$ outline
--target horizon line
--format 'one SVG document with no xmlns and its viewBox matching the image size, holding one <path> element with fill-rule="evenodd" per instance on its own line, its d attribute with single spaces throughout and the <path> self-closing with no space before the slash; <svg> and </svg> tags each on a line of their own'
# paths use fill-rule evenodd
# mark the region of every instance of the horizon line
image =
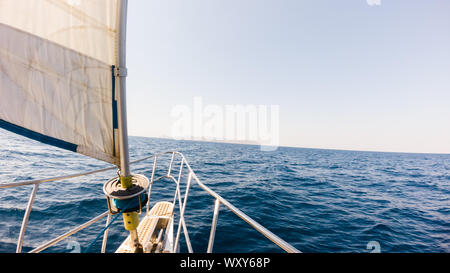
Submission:
<svg viewBox="0 0 450 273">
<path fill-rule="evenodd" d="M 273 146 L 275 145 L 266 145 L 254 143 L 244 143 L 245 141 L 240 143 L 238 142 L 219 141 L 200 139 L 176 139 L 168 137 L 143 136 L 135 135 L 128 135 L 131 137 L 137 137 L 148 138 L 161 139 L 177 141 L 186 141 L 201 142 L 210 143 L 229 144 L 240 145 L 263 146 L 269 146 L 281 148 L 289 148 L 306 149 L 327 150 L 336 151 L 359 152 L 387 153 L 408 154 L 418 154 L 427 155 L 425 154 L 434 155 L 450 155 L 450 152 L 412 152 L 390 151 L 368 150 L 360 150 L 354 149 L 356 150 L 337 148 L 327 148 L 307 147 L 295 146 L 279 145 Z"/>
</svg>

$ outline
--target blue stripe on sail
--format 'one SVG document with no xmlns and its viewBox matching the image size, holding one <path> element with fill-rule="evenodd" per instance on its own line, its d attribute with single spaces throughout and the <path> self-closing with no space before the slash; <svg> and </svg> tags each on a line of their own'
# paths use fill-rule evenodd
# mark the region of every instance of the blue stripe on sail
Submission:
<svg viewBox="0 0 450 273">
<path fill-rule="evenodd" d="M 115 66 L 112 66 L 112 102 L 113 120 L 113 129 L 118 129 L 118 121 L 117 106 L 117 102 L 115 99 L 116 94 L 114 93 L 116 92 L 115 83 L 116 79 L 114 74 Z"/>
<path fill-rule="evenodd" d="M 0 119 L 0 128 L 2 128 L 9 131 L 29 138 L 34 140 L 60 148 L 74 152 L 78 151 L 77 150 L 77 145 L 61 140 L 48 136 L 44 135 L 22 127 L 16 125 Z"/>
<path fill-rule="evenodd" d="M 118 129 L 118 121 L 117 106 L 117 102 L 115 98 L 116 96 L 115 91 L 116 93 L 115 86 L 116 79 L 115 76 L 115 67 L 113 64 L 112 69 L 112 104 L 113 132 L 113 153 L 114 157 L 116 155 L 115 134 L 115 129 Z"/>
</svg>

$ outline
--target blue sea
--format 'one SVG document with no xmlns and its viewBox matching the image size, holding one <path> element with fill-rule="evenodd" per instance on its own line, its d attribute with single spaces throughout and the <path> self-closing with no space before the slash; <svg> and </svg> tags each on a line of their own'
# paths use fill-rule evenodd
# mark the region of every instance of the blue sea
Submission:
<svg viewBox="0 0 450 273">
<path fill-rule="evenodd" d="M 130 141 L 132 160 L 169 150 L 175 150 L 183 153 L 202 182 L 258 222 L 303 252 L 371 252 L 370 241 L 378 244 L 381 252 L 450 252 L 450 155 L 345 151 L 280 147 L 274 152 L 260 151 L 260 146 L 132 137 Z M 28 251 L 60 235 L 106 211 L 107 206 L 102 187 L 105 182 L 116 175 L 116 170 L 76 179 L 41 184 L 34 204 L 25 238 L 23 251 Z M 71 174 L 111 166 L 103 162 L 46 145 L 0 130 L 0 183 L 37 179 Z M 214 248 L 214 252 L 258 253 L 283 251 L 221 205 Z M 14 252 L 27 202 L 33 186 L 0 190 L 0 252 Z M 191 187 L 185 219 L 194 252 L 206 252 L 213 212 L 214 200 L 194 183 Z M 106 218 L 47 249 L 43 252 L 71 252 L 86 249 L 104 227 Z M 160 180 L 153 185 L 150 203 L 173 200 L 174 182 Z M 106 252 L 114 252 L 128 234 L 120 218 L 111 226 Z M 152 159 L 132 166 L 132 171 L 151 177 Z M 101 237 L 89 251 L 100 252 Z M 188 251 L 182 235 L 181 251 Z M 160 175 L 164 173 L 164 164 L 155 172 Z"/>
</svg>

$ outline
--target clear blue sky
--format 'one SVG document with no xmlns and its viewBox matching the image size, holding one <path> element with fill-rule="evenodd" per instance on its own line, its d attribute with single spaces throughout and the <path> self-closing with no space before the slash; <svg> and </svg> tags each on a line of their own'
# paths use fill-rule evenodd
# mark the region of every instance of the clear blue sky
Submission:
<svg viewBox="0 0 450 273">
<path fill-rule="evenodd" d="M 180 104 L 192 105 L 194 96 L 201 96 L 206 104 L 258 104 L 280 106 L 280 146 L 385 151 L 450 153 L 450 1 L 381 0 L 380 6 L 369 6 L 366 0 L 311 0 L 307 1 L 295 0 L 158 0 L 130 0 L 128 31 L 128 114 L 130 135 L 155 137 L 170 136 L 173 119 L 170 114 L 174 106 Z"/>
</svg>

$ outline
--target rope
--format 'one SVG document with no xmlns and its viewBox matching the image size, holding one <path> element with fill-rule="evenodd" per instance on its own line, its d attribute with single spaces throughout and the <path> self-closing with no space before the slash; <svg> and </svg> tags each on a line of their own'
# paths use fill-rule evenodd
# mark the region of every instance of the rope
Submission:
<svg viewBox="0 0 450 273">
<path fill-rule="evenodd" d="M 97 236 L 83 252 L 83 253 L 87 253 L 90 249 L 100 237 L 114 222 L 121 214 L 119 212 L 111 221 L 108 225 L 99 232 Z M 132 204 L 133 199 L 131 199 L 122 210 L 122 211 L 126 210 L 129 206 L 131 204 Z"/>
</svg>

